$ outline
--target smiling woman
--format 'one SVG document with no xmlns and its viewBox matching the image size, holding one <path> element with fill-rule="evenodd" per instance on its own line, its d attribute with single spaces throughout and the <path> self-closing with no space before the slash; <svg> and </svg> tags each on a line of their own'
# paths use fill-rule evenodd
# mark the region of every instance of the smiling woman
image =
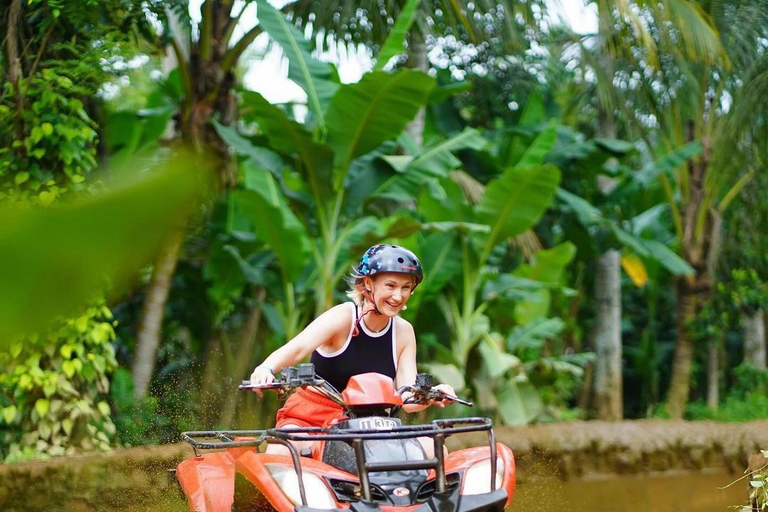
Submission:
<svg viewBox="0 0 768 512">
<path fill-rule="evenodd" d="M 251 384 L 257 386 L 266 385 L 274 381 L 274 373 L 286 367 L 294 365 L 310 355 L 317 374 L 340 392 L 344 390 L 352 376 L 370 372 L 380 373 L 393 379 L 397 388 L 414 384 L 416 376 L 416 342 L 413 328 L 410 323 L 398 316 L 423 278 L 422 267 L 417 257 L 408 249 L 393 244 L 379 244 L 371 247 L 364 253 L 350 278 L 350 290 L 347 294 L 353 301 L 334 306 L 316 319 L 295 337 L 270 355 L 251 374 Z M 302 389 L 288 399 L 277 415 L 277 428 L 321 426 L 342 415 L 342 409 L 329 399 L 308 389 Z M 403 407 L 408 412 L 418 411 L 427 406 L 411 404 Z M 437 387 L 451 395 L 456 395 L 450 386 L 442 385 Z M 271 450 L 282 450 L 282 446 L 270 445 Z"/>
</svg>

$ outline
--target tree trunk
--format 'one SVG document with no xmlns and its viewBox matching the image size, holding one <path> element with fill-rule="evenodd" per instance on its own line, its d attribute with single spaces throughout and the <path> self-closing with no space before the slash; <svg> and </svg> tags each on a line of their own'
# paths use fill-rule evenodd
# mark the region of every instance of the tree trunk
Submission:
<svg viewBox="0 0 768 512">
<path fill-rule="evenodd" d="M 253 356 L 260 323 L 262 315 L 262 305 L 267 291 L 263 288 L 259 288 L 254 289 L 253 298 L 254 302 L 247 320 L 241 332 L 241 336 L 237 348 L 239 356 L 235 359 L 234 366 L 228 374 L 234 375 L 236 379 L 243 379 L 247 378 L 254 363 Z M 226 401 L 220 417 L 219 424 L 225 426 L 231 425 L 234 419 L 239 396 L 236 392 L 230 399 Z"/>
<path fill-rule="evenodd" d="M 717 411 L 719 400 L 719 346 L 715 343 L 710 343 L 708 350 L 707 373 L 707 405 L 708 409 L 714 412 Z"/>
<path fill-rule="evenodd" d="M 621 306 L 620 279 L 620 253 L 615 250 L 609 250 L 599 258 L 596 280 L 597 316 L 596 321 L 595 347 L 596 355 L 594 378 L 595 392 L 595 404 L 598 420 L 619 420 L 623 418 L 622 380 Z"/>
<path fill-rule="evenodd" d="M 217 114 L 219 122 L 225 125 L 231 124 L 236 114 L 236 105 L 232 91 L 237 79 L 231 69 L 223 71 L 222 66 L 236 19 L 230 16 L 233 3 L 213 0 L 205 0 L 201 9 L 204 18 L 200 23 L 205 29 L 197 43 L 191 45 L 182 32 L 177 19 L 171 15 L 172 25 L 176 30 L 175 57 L 183 76 L 187 75 L 187 80 L 182 80 L 185 89 L 184 103 L 176 127 L 184 142 L 211 158 L 218 172 L 220 190 L 236 183 L 236 167 L 234 159 L 229 157 L 227 146 L 219 139 L 209 121 Z M 170 241 L 158 261 L 142 308 L 133 373 L 136 397 L 143 397 L 146 393 L 153 373 L 165 305 L 183 238 L 183 233 L 178 233 L 179 238 Z M 254 30 L 242 39 L 251 42 L 255 34 Z"/>
<path fill-rule="evenodd" d="M 744 314 L 743 322 L 744 324 L 744 363 L 762 370 L 766 370 L 766 353 L 765 332 L 764 311 L 761 309 L 752 314 Z"/>
<path fill-rule="evenodd" d="M 687 326 L 693 321 L 698 310 L 698 293 L 686 277 L 678 278 L 677 295 L 676 327 L 677 332 L 671 379 L 668 395 L 668 413 L 672 419 L 681 419 L 689 397 L 691 372 L 693 353 L 693 343 Z"/>
<path fill-rule="evenodd" d="M 184 238 L 184 230 L 178 230 L 171 235 L 163 248 L 156 261 L 151 280 L 146 292 L 137 330 L 136 348 L 132 371 L 134 383 L 134 393 L 137 398 L 142 398 L 146 395 L 153 375 L 156 359 L 156 354 L 160 341 L 165 305 L 169 294 L 176 265 Z"/>
<path fill-rule="evenodd" d="M 711 141 L 707 136 L 701 136 L 702 154 L 700 158 L 688 160 L 686 166 L 688 177 L 688 199 L 681 206 L 681 224 L 680 243 L 682 255 L 695 271 L 695 275 L 678 277 L 676 290 L 677 296 L 677 312 L 676 323 L 677 337 L 670 386 L 668 394 L 668 412 L 673 419 L 681 419 L 689 397 L 693 350 L 693 342 L 689 328 L 699 311 L 701 304 L 710 297 L 712 288 L 710 269 L 715 268 L 717 251 L 713 245 L 719 237 L 720 224 L 710 211 L 705 183 L 709 163 L 711 159 Z M 694 122 L 688 122 L 686 139 L 691 142 L 696 138 Z M 707 209 L 704 229 L 700 225 L 701 211 Z"/>
<path fill-rule="evenodd" d="M 21 141 L 24 139 L 24 134 L 23 117 L 21 114 L 23 110 L 23 95 L 21 89 L 22 67 L 18 47 L 18 25 L 21 19 L 22 4 L 21 0 L 13 0 L 8 13 L 6 38 L 7 54 L 8 79 L 12 86 L 14 95 L 16 114 L 14 117 L 14 130 L 16 140 Z"/>
<path fill-rule="evenodd" d="M 414 69 L 426 72 L 429 70 L 429 65 L 426 47 L 423 35 L 414 26 L 408 34 L 408 57 L 406 65 L 409 69 Z M 425 124 L 425 108 L 420 108 L 414 119 L 406 128 L 407 132 L 419 146 L 423 145 L 423 139 Z"/>
<path fill-rule="evenodd" d="M 597 273 L 595 282 L 597 303 L 595 335 L 595 344 L 596 358 L 594 370 L 594 405 L 598 420 L 621 420 L 623 415 L 622 343 L 621 330 L 621 277 L 620 254 L 616 249 L 609 249 L 599 257 L 597 264 Z M 597 132 L 600 136 L 611 139 L 616 137 L 616 127 L 614 115 L 615 106 L 602 100 L 598 102 Z M 601 9 L 598 14 L 599 32 L 606 40 L 612 37 L 613 29 L 610 19 L 610 14 Z M 604 174 L 598 174 L 596 186 L 606 197 L 617 185 L 619 181 Z M 600 59 L 600 66 L 604 75 L 611 81 L 615 68 L 614 57 L 608 52 L 604 52 Z M 605 167 L 618 168 L 618 159 L 610 158 Z"/>
</svg>

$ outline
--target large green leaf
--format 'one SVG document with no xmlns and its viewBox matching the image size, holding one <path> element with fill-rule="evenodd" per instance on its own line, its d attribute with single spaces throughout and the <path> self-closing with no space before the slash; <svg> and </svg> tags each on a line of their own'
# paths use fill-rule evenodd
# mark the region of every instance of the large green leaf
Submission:
<svg viewBox="0 0 768 512">
<path fill-rule="evenodd" d="M 514 300 L 522 300 L 533 292 L 552 287 L 552 285 L 535 280 L 517 276 L 510 274 L 500 274 L 496 278 L 485 283 L 482 290 L 482 295 L 485 300 L 493 300 L 498 298 L 502 298 Z"/>
<path fill-rule="evenodd" d="M 657 261 L 671 273 L 677 275 L 691 275 L 695 274 L 695 269 L 685 260 L 664 244 L 654 240 L 642 239 L 642 243 L 648 250 L 650 257 Z"/>
<path fill-rule="evenodd" d="M 378 188 L 376 192 L 377 195 L 395 192 L 407 196 L 414 196 L 428 178 L 447 176 L 450 171 L 461 166 L 461 161 L 452 153 L 466 148 L 479 150 L 483 148 L 487 142 L 478 131 L 467 127 L 463 132 L 425 148 L 418 154 L 412 157 L 403 155 L 395 155 L 384 158 L 393 168 L 402 174 L 396 174 Z"/>
<path fill-rule="evenodd" d="M 569 242 L 565 242 L 550 249 L 543 250 L 536 252 L 530 264 L 520 265 L 514 272 L 515 276 L 522 277 L 550 284 L 560 284 L 563 280 L 563 274 L 566 267 L 573 259 L 576 253 L 576 249 L 575 245 Z"/>
<path fill-rule="evenodd" d="M 606 220 L 602 215 L 600 210 L 581 197 L 567 191 L 559 187 L 556 193 L 557 198 L 572 210 L 581 224 L 586 227 L 596 225 L 605 224 Z"/>
<path fill-rule="evenodd" d="M 208 296 L 219 306 L 217 314 L 217 321 L 222 321 L 221 315 L 228 311 L 226 305 L 237 299 L 242 293 L 245 283 L 244 274 L 233 259 L 233 254 L 227 250 L 222 242 L 217 240 L 213 245 L 209 256 L 203 266 L 203 276 L 208 283 L 206 290 Z"/>
<path fill-rule="evenodd" d="M 505 374 L 508 370 L 521 367 L 521 360 L 515 356 L 502 351 L 495 343 L 486 337 L 479 342 L 478 349 L 482 359 L 485 370 L 491 378 L 498 378 Z"/>
<path fill-rule="evenodd" d="M 640 237 L 646 230 L 653 231 L 660 225 L 662 225 L 662 215 L 669 210 L 669 205 L 666 203 L 660 203 L 637 215 L 631 219 L 632 233 Z"/>
<path fill-rule="evenodd" d="M 429 182 L 419 195 L 417 202 L 417 210 L 420 216 L 431 223 L 449 222 L 476 223 L 475 214 L 471 206 L 466 200 L 463 192 L 457 183 L 450 179 L 446 178 L 435 182 Z M 489 227 L 484 225 L 484 231 L 490 231 Z"/>
<path fill-rule="evenodd" d="M 233 245 L 225 245 L 222 250 L 231 256 L 237 263 L 241 274 L 245 281 L 252 285 L 263 286 L 267 285 L 267 279 L 265 279 L 266 270 L 266 266 L 269 261 L 274 261 L 274 258 L 270 255 L 259 254 L 253 261 L 246 260 L 241 254 L 237 247 Z"/>
<path fill-rule="evenodd" d="M 512 273 L 516 276 L 543 282 L 552 285 L 562 284 L 565 267 L 572 261 L 576 251 L 575 247 L 571 242 L 566 242 L 548 250 L 538 251 L 530 264 L 521 265 Z M 550 312 L 551 292 L 547 289 L 542 289 L 529 294 L 515 305 L 514 313 L 516 321 L 523 325 L 548 316 Z"/>
<path fill-rule="evenodd" d="M 466 386 L 463 372 L 453 364 L 435 363 L 426 362 L 421 364 L 428 373 L 435 377 L 438 382 L 450 385 L 457 391 L 463 390 Z"/>
<path fill-rule="evenodd" d="M 171 230 L 181 229 L 193 203 L 202 191 L 204 184 L 197 171 L 205 165 L 205 160 L 177 155 L 167 167 L 160 166 L 145 173 L 141 179 L 107 187 L 98 195 L 80 197 L 61 205 L 54 205 L 44 209 L 19 209 L 5 208 L 0 211 L 0 282 L 2 286 L 0 297 L 0 347 L 21 335 L 44 330 L 56 316 L 76 314 L 84 303 L 108 292 L 118 295 L 134 280 L 139 269 L 151 261 Z"/>
<path fill-rule="evenodd" d="M 388 239 L 401 239 L 406 238 L 417 232 L 421 229 L 421 223 L 409 215 L 399 215 L 393 215 L 377 219 L 364 233 L 357 230 L 350 230 L 350 232 L 356 231 L 361 235 L 357 240 L 357 244 L 350 247 L 353 254 L 360 254 L 373 245 L 380 243 Z"/>
<path fill-rule="evenodd" d="M 693 141 L 683 145 L 663 156 L 637 174 L 636 179 L 643 185 L 648 185 L 657 180 L 660 174 L 665 174 L 672 177 L 674 170 L 685 164 L 688 160 L 701 154 L 702 146 L 699 141 Z"/>
<path fill-rule="evenodd" d="M 531 144 L 525 151 L 520 159 L 514 166 L 522 168 L 541 166 L 544 162 L 545 157 L 552 149 L 557 137 L 557 123 L 553 120 L 534 140 Z"/>
<path fill-rule="evenodd" d="M 426 234 L 420 242 L 420 252 L 422 264 L 425 270 L 425 277 L 419 288 L 419 294 L 428 295 L 437 293 L 444 288 L 447 283 L 460 274 L 462 268 L 461 253 L 456 241 L 455 234 L 450 231 L 446 233 L 435 232 Z"/>
<path fill-rule="evenodd" d="M 616 156 L 623 156 L 636 150 L 636 148 L 634 144 L 630 142 L 619 139 L 596 138 L 592 140 L 596 146 L 609 152 Z"/>
<path fill-rule="evenodd" d="M 554 338 L 562 332 L 565 327 L 565 323 L 560 318 L 540 318 L 524 325 L 518 325 L 512 330 L 507 339 L 507 347 L 511 352 L 521 348 L 540 348 L 544 340 Z"/>
<path fill-rule="evenodd" d="M 404 43 L 408 32 L 415 18 L 421 0 L 408 0 L 402 9 L 395 24 L 387 37 L 377 58 L 374 70 L 382 70 L 391 58 L 405 51 Z"/>
<path fill-rule="evenodd" d="M 467 235 L 472 234 L 485 234 L 490 232 L 490 227 L 485 224 L 472 223 L 466 222 L 457 222 L 446 221 L 442 222 L 431 222 L 422 224 L 422 227 L 425 232 L 448 233 L 461 234 Z"/>
<path fill-rule="evenodd" d="M 366 73 L 358 83 L 341 86 L 333 98 L 329 107 L 327 116 L 328 130 L 328 143 L 335 153 L 335 170 L 334 183 L 337 188 L 342 186 L 351 161 L 357 157 L 371 151 L 384 142 L 397 137 L 425 103 L 431 90 L 434 86 L 435 80 L 424 73 L 410 70 L 403 70 L 394 75 L 381 72 Z"/>
<path fill-rule="evenodd" d="M 305 130 L 303 126 L 289 119 L 284 112 L 264 99 L 260 94 L 246 91 L 242 94 L 243 102 L 242 112 L 245 119 L 256 121 L 271 143 L 276 150 L 290 154 L 297 154 L 301 161 L 299 167 L 310 187 L 320 199 L 327 200 L 330 196 L 330 189 L 332 153 L 328 147 L 314 141 L 310 133 Z"/>
<path fill-rule="evenodd" d="M 507 382 L 504 388 L 495 393 L 498 405 L 498 409 L 503 421 L 507 425 L 524 425 L 529 423 L 535 419 L 543 408 L 543 404 L 534 386 L 527 379 L 519 378 Z"/>
<path fill-rule="evenodd" d="M 560 180 L 560 171 L 555 167 L 548 164 L 542 167 L 526 168 L 513 167 L 508 169 L 498 178 L 489 183 L 479 205 L 475 209 L 478 220 L 492 227 L 489 235 L 488 246 L 492 247 L 501 241 L 518 235 L 535 225 L 551 203 Z"/>
<path fill-rule="evenodd" d="M 608 226 L 616 238 L 623 246 L 627 247 L 640 256 L 646 257 L 649 256 L 649 252 L 643 241 L 617 226 L 615 223 L 609 223 Z"/>
<path fill-rule="evenodd" d="M 246 161 L 246 189 L 232 192 L 232 199 L 237 210 L 248 217 L 254 227 L 257 238 L 268 244 L 277 257 L 281 270 L 289 282 L 297 280 L 311 256 L 311 248 L 309 238 L 304 227 L 289 207 L 272 175 L 267 171 L 257 167 L 250 161 Z"/>
<path fill-rule="evenodd" d="M 262 168 L 270 170 L 274 174 L 278 175 L 284 165 L 280 156 L 270 149 L 254 145 L 251 141 L 240 135 L 234 127 L 222 125 L 215 120 L 212 121 L 217 133 L 222 139 L 226 143 L 239 154 L 247 157 L 251 159 Z"/>
<path fill-rule="evenodd" d="M 515 304 L 513 313 L 515 322 L 520 325 L 524 325 L 542 318 L 546 318 L 550 314 L 551 302 L 551 294 L 549 290 L 542 289 L 528 293 L 524 298 Z"/>
<path fill-rule="evenodd" d="M 518 125 L 502 131 L 498 133 L 496 146 L 498 151 L 497 158 L 501 168 L 505 168 L 514 166 L 518 163 L 528 147 L 528 143 L 533 137 L 532 131 L 533 127 L 545 121 L 546 111 L 542 97 L 538 94 L 530 94 L 527 99 Z"/>
<path fill-rule="evenodd" d="M 330 101 L 338 88 L 338 84 L 332 81 L 334 71 L 331 64 L 319 61 L 311 57 L 311 44 L 302 35 L 294 25 L 290 23 L 281 12 L 270 5 L 267 0 L 257 0 L 257 13 L 260 24 L 264 29 L 283 49 L 289 61 L 289 67 L 288 78 L 298 84 L 307 94 L 308 107 L 316 118 L 320 127 L 324 128 L 326 124 L 325 112 Z"/>
</svg>

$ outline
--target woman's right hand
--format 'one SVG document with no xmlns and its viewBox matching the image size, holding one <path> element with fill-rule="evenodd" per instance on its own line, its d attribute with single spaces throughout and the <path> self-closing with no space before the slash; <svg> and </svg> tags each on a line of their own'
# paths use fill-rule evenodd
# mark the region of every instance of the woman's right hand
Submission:
<svg viewBox="0 0 768 512">
<path fill-rule="evenodd" d="M 253 386 L 264 386 L 272 383 L 275 379 L 274 375 L 270 369 L 264 366 L 257 366 L 252 373 L 250 377 L 250 384 Z M 255 387 L 254 390 L 259 396 L 264 396 L 261 390 Z"/>
</svg>

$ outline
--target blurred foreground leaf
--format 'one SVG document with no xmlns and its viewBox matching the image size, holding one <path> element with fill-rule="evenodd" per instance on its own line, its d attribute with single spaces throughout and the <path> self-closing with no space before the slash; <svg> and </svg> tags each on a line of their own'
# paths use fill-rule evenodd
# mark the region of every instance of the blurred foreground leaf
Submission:
<svg viewBox="0 0 768 512">
<path fill-rule="evenodd" d="M 193 204 L 200 196 L 204 185 L 199 172 L 203 164 L 199 157 L 175 156 L 171 162 L 159 165 L 135 180 L 110 187 L 98 194 L 77 198 L 67 203 L 43 209 L 2 207 L 0 211 L 0 349 L 7 347 L 15 338 L 44 330 L 56 316 L 75 314 L 90 300 L 106 293 L 117 294 L 132 281 L 140 268 L 150 262 L 171 230 L 182 229 Z"/>
</svg>

